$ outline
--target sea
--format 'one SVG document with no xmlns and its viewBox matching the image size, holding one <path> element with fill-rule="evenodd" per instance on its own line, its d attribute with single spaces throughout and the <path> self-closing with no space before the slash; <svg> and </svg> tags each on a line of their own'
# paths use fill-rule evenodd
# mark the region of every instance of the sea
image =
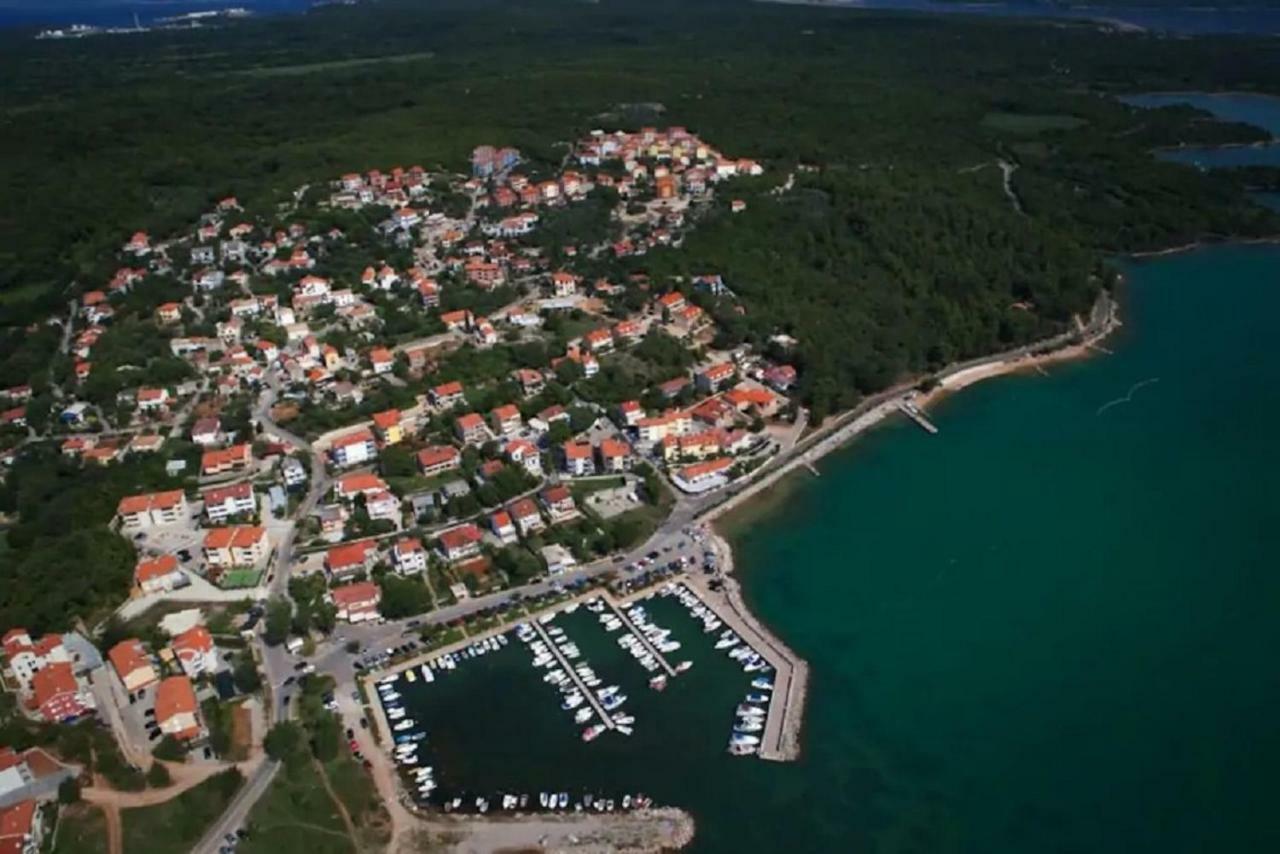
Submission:
<svg viewBox="0 0 1280 854">
<path fill-rule="evenodd" d="M 191 13 L 243 8 L 256 15 L 296 13 L 307 11 L 315 0 L 125 0 L 0 0 L 0 30 L 14 28 L 62 27 L 76 24 L 103 27 L 127 27 L 134 25 L 135 17 L 144 27 L 162 18 Z"/>
</svg>

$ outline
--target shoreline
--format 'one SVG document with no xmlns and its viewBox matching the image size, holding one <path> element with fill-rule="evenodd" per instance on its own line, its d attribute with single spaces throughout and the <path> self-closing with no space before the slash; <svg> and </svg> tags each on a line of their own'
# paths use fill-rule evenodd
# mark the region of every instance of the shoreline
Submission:
<svg viewBox="0 0 1280 854">
<path fill-rule="evenodd" d="M 1075 328 L 1057 336 L 1005 352 L 954 365 L 928 377 L 901 383 L 868 399 L 797 444 L 808 447 L 694 519 L 707 530 L 710 545 L 717 556 L 724 584 L 723 597 L 729 607 L 760 636 L 762 643 L 789 662 L 792 675 L 783 693 L 780 711 L 781 729 L 773 759 L 792 762 L 800 757 L 805 706 L 808 698 L 808 664 L 756 617 L 744 599 L 740 577 L 735 571 L 734 551 L 730 539 L 732 534 L 722 517 L 765 499 L 766 491 L 803 467 L 816 471 L 814 464 L 825 456 L 839 450 L 902 410 L 909 401 L 923 410 L 950 395 L 987 379 L 1042 369 L 1044 365 L 1081 359 L 1106 351 L 1099 343 L 1122 326 L 1116 301 L 1104 290 L 1093 306 L 1088 324 L 1077 321 Z M 699 591 L 708 596 L 716 595 L 698 582 Z M 933 386 L 922 393 L 919 388 L 932 380 Z"/>
</svg>

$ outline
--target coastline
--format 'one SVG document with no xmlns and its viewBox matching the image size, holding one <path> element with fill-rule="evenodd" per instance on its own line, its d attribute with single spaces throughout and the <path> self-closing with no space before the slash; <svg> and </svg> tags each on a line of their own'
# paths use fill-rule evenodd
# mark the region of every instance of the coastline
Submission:
<svg viewBox="0 0 1280 854">
<path fill-rule="evenodd" d="M 948 367 L 927 378 L 901 383 L 872 397 L 808 436 L 797 447 L 808 444 L 807 448 L 705 512 L 696 521 L 706 529 L 710 546 L 716 554 L 725 586 L 719 596 L 744 621 L 752 627 L 766 646 L 789 663 L 792 675 L 781 695 L 780 729 L 775 759 L 789 762 L 799 758 L 805 706 L 808 694 L 808 665 L 755 616 L 746 603 L 735 566 L 731 526 L 723 520 L 729 513 L 767 501 L 767 491 L 803 467 L 815 471 L 815 462 L 840 449 L 898 412 L 910 401 L 923 410 L 950 395 L 988 379 L 1042 369 L 1045 365 L 1085 358 L 1107 350 L 1099 344 L 1122 325 L 1114 298 L 1104 290 L 1093 306 L 1088 323 L 1079 322 L 1070 331 L 1033 344 Z M 717 596 L 700 582 L 699 590 L 709 596 Z M 918 389 L 931 381 L 932 387 L 923 393 Z M 767 515 L 769 505 L 760 514 Z"/>
</svg>

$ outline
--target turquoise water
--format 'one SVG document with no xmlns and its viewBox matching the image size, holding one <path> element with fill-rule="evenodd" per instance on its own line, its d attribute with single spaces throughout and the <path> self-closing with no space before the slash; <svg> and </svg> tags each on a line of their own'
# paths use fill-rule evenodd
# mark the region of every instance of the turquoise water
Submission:
<svg viewBox="0 0 1280 854">
<path fill-rule="evenodd" d="M 1280 645 L 1280 498 L 1275 481 L 1280 462 L 1273 421 L 1280 416 L 1280 363 L 1271 329 L 1280 306 L 1280 251 L 1269 247 L 1225 247 L 1131 266 L 1123 334 L 1108 343 L 1116 355 L 973 387 L 936 409 L 937 437 L 907 426 L 882 430 L 821 465 L 822 477 L 804 482 L 768 522 L 754 527 L 737 542 L 754 607 L 813 665 L 813 699 L 803 763 L 776 776 L 812 800 L 774 814 L 775 844 L 800 836 L 803 850 L 834 850 L 846 840 L 873 841 L 876 851 L 1177 852 L 1280 850 L 1280 814 L 1270 805 L 1280 754 L 1280 678 L 1273 654 Z"/>
<path fill-rule="evenodd" d="M 803 760 L 789 766 L 727 756 L 723 751 L 732 711 L 748 682 L 673 599 L 649 604 L 655 620 L 673 630 L 696 666 L 661 695 L 648 691 L 643 672 L 584 609 L 558 620 L 607 682 L 621 683 L 638 722 L 632 739 L 609 734 L 586 746 L 520 645 L 469 663 L 447 679 L 409 689 L 443 785 L 462 790 L 636 792 L 691 809 L 699 821 L 694 850 L 706 852 L 1124 852 L 1280 851 L 1280 813 L 1273 808 L 1274 772 L 1280 765 L 1280 674 L 1273 655 L 1280 646 L 1280 503 L 1275 422 L 1280 416 L 1280 362 L 1272 329 L 1280 308 L 1280 248 L 1222 247 L 1131 265 L 1124 301 L 1125 330 L 1107 343 L 1115 355 L 1050 368 L 1051 375 L 1000 379 L 971 388 L 936 408 L 937 437 L 905 424 L 881 429 L 820 463 L 821 478 L 803 477 L 770 516 L 751 525 L 735 542 L 752 606 L 813 666 Z"/>
</svg>

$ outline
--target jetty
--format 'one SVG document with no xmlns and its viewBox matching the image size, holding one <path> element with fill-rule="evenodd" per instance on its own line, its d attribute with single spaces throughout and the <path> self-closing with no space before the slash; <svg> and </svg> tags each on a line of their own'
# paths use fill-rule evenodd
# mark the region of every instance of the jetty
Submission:
<svg viewBox="0 0 1280 854">
<path fill-rule="evenodd" d="M 659 663 L 669 676 L 674 677 L 677 673 L 674 667 L 667 661 L 665 657 L 635 625 L 614 600 L 611 596 L 605 595 L 603 599 L 622 622 L 627 631 L 634 636 Z"/>
<path fill-rule="evenodd" d="M 937 427 L 930 421 L 927 418 L 915 403 L 909 400 L 900 400 L 898 403 L 898 408 L 919 426 L 928 433 L 935 434 L 939 432 Z"/>
<path fill-rule="evenodd" d="M 563 655 L 554 641 L 543 628 L 541 622 L 537 619 L 532 619 L 529 623 L 542 640 L 548 645 L 550 651 L 599 717 L 601 721 L 608 729 L 612 729 L 616 726 L 610 714 L 605 710 L 593 691 L 586 685 L 567 658 Z"/>
</svg>

